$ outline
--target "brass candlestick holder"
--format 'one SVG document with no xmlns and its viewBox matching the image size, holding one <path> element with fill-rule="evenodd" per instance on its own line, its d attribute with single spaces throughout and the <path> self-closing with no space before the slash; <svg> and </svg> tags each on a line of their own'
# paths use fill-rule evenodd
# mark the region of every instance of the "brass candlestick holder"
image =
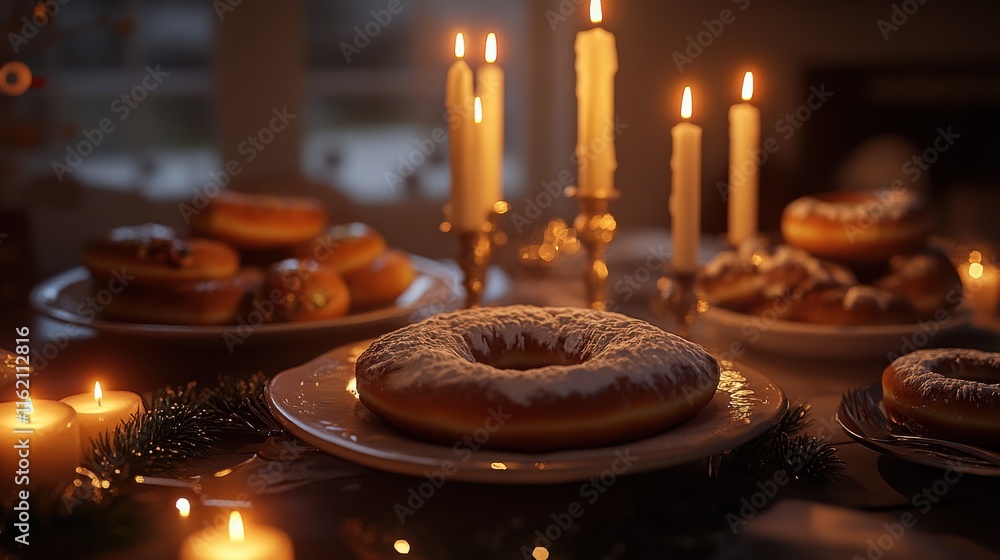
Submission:
<svg viewBox="0 0 1000 560">
<path fill-rule="evenodd" d="M 486 222 L 480 230 L 455 230 L 458 241 L 458 249 L 456 261 L 462 272 L 462 285 L 465 291 L 465 308 L 479 307 L 486 286 L 486 275 L 492 256 L 494 246 L 499 246 L 505 244 L 506 236 L 498 227 L 499 218 L 508 212 L 510 206 L 504 201 L 498 201 L 494 206 Z M 452 228 L 446 223 L 441 225 L 444 232 Z"/>
<path fill-rule="evenodd" d="M 660 314 L 672 319 L 676 322 L 679 335 L 686 337 L 692 324 L 697 316 L 707 310 L 707 302 L 701 299 L 698 293 L 696 285 L 697 273 L 676 271 L 668 264 L 664 268 L 665 275 L 657 281 L 658 297 L 653 306 Z"/>
<path fill-rule="evenodd" d="M 580 241 L 587 253 L 587 266 L 584 276 L 588 306 L 596 310 L 605 310 L 606 300 L 608 271 L 605 259 L 608 244 L 613 240 L 617 227 L 614 217 L 608 210 L 610 202 L 620 196 L 616 190 L 603 196 L 578 196 L 581 211 L 574 221 L 574 228 Z"/>
</svg>

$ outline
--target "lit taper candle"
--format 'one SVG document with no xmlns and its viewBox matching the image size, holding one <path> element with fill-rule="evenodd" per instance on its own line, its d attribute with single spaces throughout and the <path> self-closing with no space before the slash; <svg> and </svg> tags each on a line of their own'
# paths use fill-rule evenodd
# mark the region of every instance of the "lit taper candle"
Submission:
<svg viewBox="0 0 1000 560">
<path fill-rule="evenodd" d="M 684 120 L 672 128 L 672 151 L 670 163 L 672 174 L 671 194 L 669 200 L 674 251 L 672 262 L 675 272 L 683 274 L 692 274 L 696 272 L 698 264 L 697 257 L 700 238 L 701 186 L 701 154 L 702 128 L 688 121 L 692 115 L 692 96 L 690 87 L 684 87 L 681 108 L 681 116 Z"/>
<path fill-rule="evenodd" d="M 753 95 L 754 81 L 752 72 L 745 72 L 742 88 L 742 103 L 734 104 L 729 110 L 730 138 L 728 207 L 728 237 L 731 244 L 736 247 L 745 240 L 758 234 L 759 196 L 759 169 L 758 154 L 760 145 L 761 122 L 759 109 L 749 102 Z"/>
<path fill-rule="evenodd" d="M 614 177 L 617 167 L 614 118 L 615 78 L 618 68 L 618 57 L 615 36 L 601 27 L 595 28 L 577 33 L 575 45 L 577 83 L 576 90 L 578 109 L 578 135 L 576 153 L 579 162 L 578 191 L 579 196 L 605 197 L 611 194 L 615 187 Z M 601 0 L 591 0 L 590 8 L 591 20 L 595 25 L 604 21 Z"/>
</svg>

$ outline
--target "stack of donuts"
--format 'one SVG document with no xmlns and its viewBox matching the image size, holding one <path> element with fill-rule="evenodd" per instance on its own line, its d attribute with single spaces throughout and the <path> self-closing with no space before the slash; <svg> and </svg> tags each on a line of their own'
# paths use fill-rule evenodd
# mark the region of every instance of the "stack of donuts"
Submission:
<svg viewBox="0 0 1000 560">
<path fill-rule="evenodd" d="M 945 320 L 962 302 L 962 282 L 948 257 L 926 243 L 933 219 L 918 195 L 901 190 L 812 195 L 795 200 L 783 211 L 781 228 L 784 244 L 775 246 L 760 238 L 750 239 L 733 250 L 723 252 L 707 264 L 699 278 L 699 291 L 710 304 L 757 316 L 765 313 L 784 320 L 835 325 L 873 325 L 906 324 L 924 320 Z"/>
<path fill-rule="evenodd" d="M 102 316 L 124 321 L 174 325 L 216 325 L 235 324 L 239 316 L 253 308 L 268 310 L 267 320 L 275 322 L 320 320 L 393 303 L 409 286 L 416 274 L 406 253 L 388 248 L 385 240 L 374 228 L 358 223 L 328 227 L 326 212 L 318 200 L 253 195 L 222 192 L 192 219 L 192 237 L 182 236 L 169 227 L 153 224 L 120 227 L 86 247 L 82 262 L 92 275 L 94 292 L 113 286 L 112 295 L 100 302 Z"/>
</svg>

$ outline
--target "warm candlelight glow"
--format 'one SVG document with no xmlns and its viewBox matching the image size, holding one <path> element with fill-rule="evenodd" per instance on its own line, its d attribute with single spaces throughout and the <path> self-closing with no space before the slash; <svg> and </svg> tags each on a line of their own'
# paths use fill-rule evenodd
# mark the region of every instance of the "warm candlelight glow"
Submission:
<svg viewBox="0 0 1000 560">
<path fill-rule="evenodd" d="M 245 538 L 244 526 L 241 514 L 237 511 L 233 511 L 230 516 L 229 523 L 229 537 L 231 542 L 243 542 Z"/>
<path fill-rule="evenodd" d="M 410 553 L 410 544 L 405 539 L 399 539 L 394 542 L 394 547 L 395 551 L 399 553 L 404 555 Z"/>
<path fill-rule="evenodd" d="M 477 124 L 481 124 L 483 121 L 483 112 L 482 99 L 477 96 L 474 102 L 474 122 Z"/>
<path fill-rule="evenodd" d="M 190 502 L 187 498 L 181 497 L 176 501 L 175 506 L 179 513 L 180 517 L 185 518 L 189 517 L 191 510 L 191 506 Z"/>
<path fill-rule="evenodd" d="M 752 99 L 754 86 L 754 81 L 752 72 L 748 71 L 745 74 L 742 86 L 742 99 L 745 101 L 749 101 Z"/>
<path fill-rule="evenodd" d="M 496 63 L 498 56 L 498 50 L 496 34 L 491 32 L 487 35 L 485 54 L 485 59 L 487 63 Z"/>
<path fill-rule="evenodd" d="M 464 37 L 463 33 L 459 33 L 456 35 L 455 48 L 455 54 L 457 58 L 464 58 L 466 50 Z"/>
<path fill-rule="evenodd" d="M 691 118 L 692 114 L 692 97 L 691 90 L 690 86 L 685 86 L 682 97 L 681 110 L 681 117 L 687 119 Z"/>
<path fill-rule="evenodd" d="M 94 399 L 98 406 L 101 406 L 103 397 L 103 392 L 99 381 L 95 382 L 94 395 Z"/>
<path fill-rule="evenodd" d="M 979 250 L 974 250 L 970 253 L 969 260 L 970 263 L 982 263 L 982 254 Z"/>
<path fill-rule="evenodd" d="M 601 0 L 591 0 L 590 7 L 590 17 L 592 22 L 596 24 L 603 22 L 603 12 L 602 7 Z"/>
<path fill-rule="evenodd" d="M 969 276 L 974 279 L 979 279 L 983 276 L 984 268 L 982 264 L 978 262 L 974 262 L 969 265 Z"/>
<path fill-rule="evenodd" d="M 546 560 L 549 558 L 549 554 L 548 550 L 544 547 L 535 547 L 532 552 L 532 557 L 536 560 Z"/>
</svg>

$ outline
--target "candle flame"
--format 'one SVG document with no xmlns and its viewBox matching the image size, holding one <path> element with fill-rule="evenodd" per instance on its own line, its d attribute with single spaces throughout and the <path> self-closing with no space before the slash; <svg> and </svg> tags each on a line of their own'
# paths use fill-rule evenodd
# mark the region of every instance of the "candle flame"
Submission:
<svg viewBox="0 0 1000 560">
<path fill-rule="evenodd" d="M 466 52 L 465 41 L 463 33 L 459 33 L 456 35 L 455 48 L 455 54 L 458 59 L 464 58 Z"/>
<path fill-rule="evenodd" d="M 751 71 L 746 72 L 743 80 L 742 89 L 742 99 L 745 101 L 750 101 L 752 97 L 753 93 L 754 85 L 754 79 Z"/>
<path fill-rule="evenodd" d="M 974 250 L 970 253 L 969 260 L 970 263 L 982 263 L 982 254 L 979 250 Z"/>
<path fill-rule="evenodd" d="M 691 90 L 690 86 L 685 86 L 682 97 L 681 110 L 681 117 L 685 119 L 690 119 L 693 113 L 692 108 L 692 97 Z"/>
<path fill-rule="evenodd" d="M 231 542 L 243 542 L 245 539 L 245 533 L 243 519 L 239 511 L 233 511 L 230 516 L 229 523 L 229 536 Z"/>
<path fill-rule="evenodd" d="M 94 399 L 98 406 L 102 406 L 103 392 L 99 381 L 95 382 L 94 393 Z"/>
<path fill-rule="evenodd" d="M 394 542 L 394 550 L 400 554 L 405 555 L 409 553 L 411 548 L 409 543 L 404 539 L 399 539 Z"/>
<path fill-rule="evenodd" d="M 497 39 L 496 34 L 492 32 L 488 34 L 486 41 L 485 57 L 486 63 L 494 63 L 497 61 L 498 55 Z"/>
<path fill-rule="evenodd" d="M 603 12 L 601 0 L 591 0 L 590 7 L 590 17 L 592 22 L 596 24 L 603 22 Z"/>
<path fill-rule="evenodd" d="M 481 124 L 483 120 L 483 109 L 481 97 L 476 96 L 474 103 L 474 122 L 477 124 Z"/>
<path fill-rule="evenodd" d="M 977 262 L 969 264 L 969 276 L 974 279 L 979 279 L 983 276 L 984 268 L 982 264 Z"/>
<path fill-rule="evenodd" d="M 186 498 L 182 497 L 177 499 L 175 506 L 179 513 L 180 517 L 185 518 L 189 517 L 191 510 L 191 502 Z"/>
</svg>

